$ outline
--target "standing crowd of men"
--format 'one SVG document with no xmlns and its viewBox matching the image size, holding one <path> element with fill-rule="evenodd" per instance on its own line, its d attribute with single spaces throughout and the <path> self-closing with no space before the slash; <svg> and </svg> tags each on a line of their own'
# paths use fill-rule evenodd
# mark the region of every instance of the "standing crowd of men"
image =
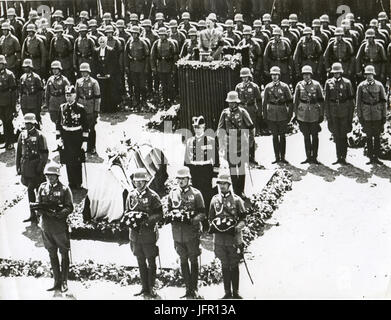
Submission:
<svg viewBox="0 0 391 320">
<path fill-rule="evenodd" d="M 280 26 L 272 24 L 268 13 L 253 22 L 253 27 L 245 24 L 241 13 L 221 25 L 213 12 L 197 23 L 190 21 L 190 14 L 184 11 L 180 24 L 177 20 L 166 21 L 163 13 L 157 13 L 153 24 L 148 18 L 140 21 L 137 14 L 131 14 L 129 26 L 122 20 L 113 21 L 109 12 L 104 14 L 100 25 L 83 11 L 76 23 L 72 17 L 65 19 L 61 11 L 54 12 L 51 26 L 34 11 L 30 11 L 28 21 L 22 24 L 11 7 L 1 27 L 4 35 L 0 38 L 0 110 L 8 149 L 12 149 L 12 116 L 19 102 L 26 127 L 17 140 L 16 168 L 27 188 L 30 202 L 45 205 L 31 210 L 29 221 L 37 221 L 37 214 L 43 217 L 44 243 L 50 254 L 55 283 L 52 289 L 66 291 L 69 265 L 69 234 L 66 227 L 66 216 L 73 211 L 71 191 L 58 181 L 59 166 L 48 164 L 45 170 L 48 154 L 46 139 L 39 129 L 41 108 L 45 104 L 56 127 L 56 135 L 62 162 L 66 165 L 69 187 L 74 190 L 82 186 L 82 165 L 86 152 L 95 153 L 96 137 L 95 126 L 99 112 L 114 112 L 126 95 L 132 97 L 132 107 L 139 111 L 146 107 L 146 100 L 156 95 L 165 107 L 177 99 L 178 89 L 176 62 L 180 57 L 198 61 L 200 51 L 208 52 L 210 60 L 218 60 L 230 52 L 241 52 L 246 59 L 240 73 L 241 81 L 233 91 L 227 93 L 227 108 L 223 110 L 217 128 L 218 132 L 236 131 L 237 136 L 227 135 L 217 143 L 225 150 L 224 157 L 230 173 L 220 171 L 217 179 L 218 193 L 212 189 L 212 179 L 221 163 L 220 155 L 216 154 L 216 140 L 205 135 L 206 123 L 202 116 L 192 118 L 195 135 L 186 142 L 185 166 L 177 171 L 178 187 L 169 194 L 169 212 L 187 213 L 190 218 L 185 222 L 172 222 L 173 237 L 186 287 L 186 298 L 198 298 L 197 285 L 200 249 L 200 224 L 214 232 L 215 255 L 222 261 L 225 294 L 223 298 L 239 298 L 239 263 L 242 253 L 241 230 L 244 226 L 245 170 L 247 163 L 255 162 L 255 135 L 262 121 L 266 121 L 272 134 L 276 162 L 286 163 L 286 135 L 288 123 L 296 119 L 304 138 L 306 159 L 302 162 L 319 164 L 318 157 L 320 123 L 326 118 L 336 146 L 337 164 L 346 165 L 347 133 L 351 131 L 354 108 L 367 136 L 369 164 L 379 164 L 380 135 L 386 120 L 387 99 L 385 85 L 389 79 L 391 64 L 391 30 L 387 16 L 383 11 L 367 28 L 356 22 L 353 14 L 348 14 L 340 27 L 332 26 L 326 15 L 314 20 L 311 28 L 301 24 L 294 13 L 280 22 Z M 156 224 L 162 219 L 162 205 L 159 196 L 148 188 L 148 173 L 141 168 L 131 177 L 136 187 L 128 196 L 126 210 L 146 213 L 149 219 L 137 230 L 130 230 L 131 249 L 138 261 L 142 286 L 141 294 L 155 297 L 156 259 L 158 254 Z M 61 272 L 56 249 L 62 254 Z M 232 145 L 239 147 L 232 152 Z"/>
</svg>

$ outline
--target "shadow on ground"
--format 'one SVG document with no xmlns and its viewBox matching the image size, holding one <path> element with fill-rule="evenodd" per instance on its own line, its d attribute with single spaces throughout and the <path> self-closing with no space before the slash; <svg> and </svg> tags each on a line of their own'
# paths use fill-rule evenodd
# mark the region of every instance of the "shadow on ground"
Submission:
<svg viewBox="0 0 391 320">
<path fill-rule="evenodd" d="M 41 229 L 36 224 L 32 224 L 29 226 L 27 226 L 25 230 L 22 234 L 26 237 L 34 242 L 36 247 L 41 247 L 45 246 L 43 244 Z"/>
</svg>

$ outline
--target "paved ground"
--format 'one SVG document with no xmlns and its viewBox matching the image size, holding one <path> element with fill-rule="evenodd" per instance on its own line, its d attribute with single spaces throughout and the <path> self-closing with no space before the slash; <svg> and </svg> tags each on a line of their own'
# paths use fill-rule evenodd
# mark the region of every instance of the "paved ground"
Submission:
<svg viewBox="0 0 391 320">
<path fill-rule="evenodd" d="M 370 298 L 391 298 L 391 289 L 389 285 L 391 256 L 391 236 L 390 197 L 391 163 L 386 161 L 386 166 L 367 166 L 361 150 L 349 150 L 348 160 L 352 165 L 345 167 L 334 165 L 335 149 L 325 125 L 321 131 L 319 160 L 325 165 L 299 165 L 304 157 L 304 148 L 301 134 L 296 134 L 287 138 L 287 159 L 292 163 L 285 167 L 292 172 L 294 179 L 293 190 L 287 193 L 282 204 L 274 215 L 281 225 L 272 228 L 251 244 L 252 255 L 246 257 L 255 282 L 253 287 L 243 269 L 241 273 L 241 291 L 247 299 L 302 298 L 351 298 L 355 299 Z M 183 149 L 177 137 L 144 131 L 140 128 L 147 118 L 141 116 L 120 114 L 116 119 L 107 116 L 98 123 L 98 151 L 101 158 L 94 158 L 88 165 L 89 174 L 98 175 L 103 166 L 104 151 L 109 144 L 117 141 L 123 130 L 137 137 L 149 140 L 162 146 L 174 164 L 168 169 L 170 173 L 181 162 Z M 20 221 L 25 212 L 21 212 L 27 200 L 23 199 L 14 209 L 7 210 L 0 220 L 0 256 L 14 255 L 17 250 L 12 250 L 12 246 L 19 246 L 19 240 L 13 243 L 14 237 L 30 243 L 27 255 L 42 257 L 44 251 L 34 239 L 37 233 L 22 225 Z M 0 278 L 0 298 L 53 298 L 40 290 L 50 283 L 50 279 L 14 278 Z M 88 289 L 80 283 L 71 282 L 71 292 L 77 299 L 94 298 L 134 299 L 130 293 L 138 289 L 133 286 L 123 287 L 109 283 L 90 282 Z M 15 184 L 17 180 L 12 160 L 9 155 L 0 154 L 0 170 L 6 181 L 0 188 L 0 205 L 14 196 L 15 190 L 22 192 L 24 188 Z M 259 161 L 266 166 L 266 172 L 272 172 L 277 166 L 271 164 L 273 157 L 271 137 L 261 137 L 256 139 L 259 146 L 256 156 Z M 110 244 L 110 249 L 115 247 L 116 254 L 106 252 L 102 259 L 119 259 L 126 265 L 128 249 L 127 245 Z M 222 286 L 200 288 L 205 298 L 219 298 L 222 293 Z M 260 172 L 252 171 L 253 185 L 248 178 L 247 188 L 254 190 L 261 189 L 264 183 L 257 176 Z M 182 292 L 181 288 L 166 288 L 162 290 L 162 298 L 178 298 Z M 45 115 L 44 131 L 51 133 L 54 129 Z M 53 137 L 49 141 L 51 150 L 55 149 Z M 106 244 L 100 243 L 101 248 L 106 248 Z M 21 290 L 27 285 L 29 290 Z"/>
</svg>

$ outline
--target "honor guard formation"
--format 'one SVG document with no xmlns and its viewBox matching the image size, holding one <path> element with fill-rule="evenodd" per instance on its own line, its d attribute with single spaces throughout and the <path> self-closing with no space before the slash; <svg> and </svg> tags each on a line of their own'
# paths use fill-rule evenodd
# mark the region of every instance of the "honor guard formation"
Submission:
<svg viewBox="0 0 391 320">
<path fill-rule="evenodd" d="M 14 149 L 12 120 L 19 105 L 24 117 L 25 128 L 17 138 L 16 169 L 28 191 L 31 211 L 28 221 L 35 223 L 41 218 L 44 244 L 49 253 L 55 285 L 48 290 L 67 291 L 70 241 L 66 218 L 73 210 L 72 190 L 82 188 L 82 164 L 85 160 L 85 153 L 96 154 L 96 137 L 95 126 L 100 113 L 118 111 L 124 106 L 135 112 L 146 112 L 151 104 L 165 109 L 179 101 L 177 62 L 179 58 L 198 61 L 203 53 L 207 53 L 209 61 L 221 59 L 230 49 L 248 46 L 250 64 L 240 69 L 240 83 L 226 95 L 226 107 L 219 118 L 216 138 L 206 134 L 206 123 L 202 114 L 192 118 L 192 126 L 195 134 L 186 141 L 184 165 L 176 171 L 177 186 L 168 195 L 168 210 L 172 217 L 172 235 L 186 289 L 184 297 L 198 299 L 198 280 L 201 232 L 208 231 L 214 234 L 214 251 L 222 266 L 225 299 L 239 299 L 239 263 L 243 254 L 242 230 L 245 217 L 244 201 L 245 169 L 247 164 L 255 164 L 256 136 L 266 124 L 271 133 L 276 163 L 287 163 L 286 138 L 288 123 L 297 122 L 304 139 L 303 163 L 319 164 L 318 158 L 320 125 L 326 119 L 336 147 L 336 164 L 347 165 L 347 135 L 352 129 L 353 116 L 355 112 L 367 136 L 368 164 L 382 164 L 379 159 L 380 137 L 385 125 L 391 68 L 391 31 L 390 20 L 384 11 L 367 24 L 360 23 L 353 13 L 346 14 L 340 25 L 334 26 L 326 13 L 310 21 L 301 22 L 296 14 L 279 15 L 278 21 L 263 8 L 263 1 L 252 1 L 253 11 L 244 15 L 241 11 L 242 1 L 225 1 L 225 10 L 221 9 L 220 1 L 203 1 L 205 12 L 191 5 L 192 1 L 100 1 L 103 12 L 96 6 L 97 1 L 76 1 L 76 14 L 68 8 L 66 1 L 57 1 L 49 20 L 37 14 L 37 1 L 25 8 L 16 1 L 8 1 L 8 8 L 1 21 L 0 56 L 0 117 L 3 124 L 6 150 Z M 130 247 L 138 262 L 142 287 L 139 295 L 158 297 L 155 286 L 158 230 L 157 225 L 163 218 L 162 202 L 158 194 L 148 188 L 149 174 L 145 169 L 137 169 L 131 178 L 135 186 L 126 199 L 126 212 L 143 217 L 142 224 L 130 232 Z M 62 164 L 66 166 L 69 188 L 59 181 L 60 166 L 47 162 L 49 153 L 45 137 L 40 130 L 42 106 L 47 108 L 56 129 L 56 139 Z M 223 164 L 229 171 L 218 170 Z M 119 14 L 122 3 L 126 11 Z M 215 177 L 217 186 L 211 186 Z M 59 248 L 61 263 L 57 254 Z"/>
</svg>

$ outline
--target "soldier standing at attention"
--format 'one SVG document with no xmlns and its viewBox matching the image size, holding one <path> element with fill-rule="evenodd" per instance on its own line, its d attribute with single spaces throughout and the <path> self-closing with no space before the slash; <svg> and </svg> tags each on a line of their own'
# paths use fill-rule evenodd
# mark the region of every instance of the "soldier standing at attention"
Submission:
<svg viewBox="0 0 391 320">
<path fill-rule="evenodd" d="M 289 163 L 285 160 L 286 146 L 286 139 L 287 125 L 292 118 L 293 110 L 293 101 L 289 85 L 280 81 L 280 67 L 271 67 L 270 74 L 272 78 L 272 82 L 266 85 L 264 94 L 263 109 L 263 117 L 267 122 L 270 130 L 273 136 L 273 145 L 275 156 L 275 160 L 273 164 L 278 162 Z"/>
<path fill-rule="evenodd" d="M 383 163 L 378 159 L 380 150 L 380 136 L 384 129 L 384 125 L 386 122 L 386 116 L 387 104 L 386 100 L 385 89 L 381 82 L 374 79 L 376 74 L 374 66 L 366 66 L 364 72 L 365 80 L 358 85 L 356 98 L 357 108 L 357 113 L 359 120 L 363 127 L 363 129 L 367 136 L 367 152 L 369 160 L 368 164 L 377 164 L 382 165 Z"/>
<path fill-rule="evenodd" d="M 134 229 L 130 230 L 130 245 L 132 252 L 137 258 L 142 286 L 142 290 L 135 296 L 144 295 L 154 297 L 158 296 L 155 289 L 156 267 L 156 258 L 159 253 L 159 249 L 156 245 L 158 237 L 157 223 L 162 219 L 163 215 L 161 200 L 157 194 L 148 187 L 149 176 L 145 169 L 141 168 L 135 171 L 132 177 L 135 187 L 129 194 L 126 202 L 125 211 L 131 211 L 144 212 L 149 216 L 137 231 Z"/>
<path fill-rule="evenodd" d="M 23 114 L 30 113 L 34 113 L 39 126 L 41 118 L 40 114 L 42 105 L 43 93 L 43 85 L 40 77 L 37 73 L 33 72 L 33 64 L 31 59 L 24 59 L 22 66 L 25 72 L 20 79 L 20 91 L 19 89 L 21 109 Z"/>
<path fill-rule="evenodd" d="M 5 139 L 5 147 L 7 150 L 11 150 L 14 148 L 13 143 L 13 125 L 12 121 L 13 117 L 13 113 L 15 112 L 17 94 L 16 91 L 17 87 L 14 73 L 6 68 L 6 59 L 4 55 L 0 55 L 0 119 L 3 124 Z"/>
<path fill-rule="evenodd" d="M 75 71 L 79 70 L 81 63 L 88 63 L 93 70 L 93 56 L 95 47 L 95 43 L 91 36 L 87 35 L 88 30 L 86 25 L 82 24 L 79 27 L 79 36 L 75 39 L 73 55 L 73 67 Z"/>
<path fill-rule="evenodd" d="M 46 58 L 47 54 L 44 42 L 41 38 L 36 35 L 36 28 L 35 24 L 29 24 L 26 29 L 28 35 L 24 41 L 22 47 L 21 55 L 23 60 L 28 58 L 32 60 L 33 67 L 35 71 L 40 77 L 44 76 L 46 68 Z"/>
<path fill-rule="evenodd" d="M 248 162 L 249 150 L 254 147 L 255 142 L 254 137 L 254 125 L 247 111 L 243 108 L 239 106 L 241 102 L 236 91 L 232 91 L 227 94 L 226 102 L 230 105 L 222 111 L 217 128 L 217 134 L 219 138 L 219 144 L 230 168 L 232 183 L 235 194 L 239 195 L 240 197 L 245 198 L 244 190 L 245 182 L 245 167 Z"/>
<path fill-rule="evenodd" d="M 19 75 L 20 70 L 21 56 L 21 48 L 19 40 L 11 32 L 11 26 L 5 22 L 1 27 L 3 35 L 0 39 L 0 51 L 2 55 L 4 55 L 7 62 L 7 69 L 13 72 L 15 76 Z"/>
<path fill-rule="evenodd" d="M 21 181 L 27 188 L 29 202 L 36 202 L 36 196 L 35 192 L 44 180 L 43 172 L 48 158 L 48 150 L 45 136 L 37 129 L 34 127 L 37 123 L 35 115 L 32 113 L 28 113 L 24 115 L 25 131 L 24 129 L 20 134 L 18 138 L 16 154 L 16 166 L 17 174 L 21 176 Z M 37 218 L 34 210 L 30 210 L 30 217 L 22 222 L 30 222 L 37 223 Z"/>
<path fill-rule="evenodd" d="M 89 131 L 87 147 L 87 152 L 90 152 L 92 154 L 96 154 L 96 134 L 95 127 L 100 110 L 101 97 L 101 93 L 100 88 L 98 81 L 90 76 L 91 70 L 87 62 L 80 65 L 80 72 L 82 77 L 77 80 L 75 85 L 76 95 L 76 102 L 82 104 L 86 112 L 87 118 L 87 123 Z"/>
<path fill-rule="evenodd" d="M 231 221 L 231 228 L 227 229 L 220 229 L 215 228 L 214 241 L 214 250 L 216 257 L 221 261 L 225 295 L 221 299 L 242 299 L 239 293 L 239 265 L 242 255 L 241 251 L 243 243 L 242 234 L 242 230 L 245 225 L 245 210 L 243 202 L 240 197 L 230 190 L 231 182 L 229 174 L 219 174 L 217 181 L 220 189 L 220 193 L 215 195 L 212 199 L 209 210 L 209 222 L 212 227 L 216 227 L 215 219 L 220 219 L 225 218 Z"/>
<path fill-rule="evenodd" d="M 48 164 L 45 168 L 44 173 L 48 181 L 41 184 L 38 190 L 37 197 L 37 203 L 40 207 L 37 214 L 42 217 L 41 227 L 42 231 L 42 237 L 45 247 L 48 251 L 54 279 L 54 285 L 46 291 L 61 290 L 62 293 L 68 291 L 68 287 L 67 283 L 69 271 L 70 257 L 69 259 L 70 241 L 70 236 L 66 220 L 68 215 L 72 213 L 74 208 L 72 194 L 69 188 L 65 186 L 59 181 L 60 171 L 60 166 L 55 164 Z M 58 254 L 58 250 L 61 255 L 61 269 Z"/>
<path fill-rule="evenodd" d="M 332 164 L 338 164 L 347 165 L 346 158 L 348 145 L 347 140 L 347 135 L 352 129 L 352 123 L 354 107 L 354 93 L 351 81 L 341 76 L 344 72 L 341 63 L 333 63 L 331 73 L 334 76 L 326 81 L 324 92 L 325 92 L 325 110 L 328 122 L 328 128 L 333 135 L 336 146 L 337 161 Z"/>
<path fill-rule="evenodd" d="M 65 76 L 61 74 L 62 68 L 60 61 L 53 61 L 51 64 L 52 76 L 48 80 L 46 86 L 45 92 L 45 96 L 46 106 L 48 106 L 48 110 L 50 115 L 51 122 L 57 123 L 60 107 L 60 106 L 66 102 L 65 95 L 65 88 L 70 85 L 69 80 Z"/>
<path fill-rule="evenodd" d="M 324 104 L 323 106 L 324 99 L 321 86 L 319 82 L 311 79 L 312 75 L 312 68 L 309 66 L 304 66 L 302 69 L 303 80 L 296 85 L 294 96 L 294 108 L 295 116 L 299 124 L 299 127 L 304 137 L 306 157 L 302 164 L 309 163 L 320 164 L 317 159 L 318 153 L 319 141 L 318 134 L 321 129 L 320 124 L 324 119 Z"/>
<path fill-rule="evenodd" d="M 200 244 L 200 222 L 205 219 L 205 207 L 203 198 L 201 192 L 190 184 L 191 175 L 188 167 L 183 167 L 178 170 L 176 176 L 178 183 L 178 187 L 170 192 L 168 199 L 168 210 L 173 213 L 182 212 L 189 215 L 189 219 L 182 221 L 184 222 L 172 221 L 172 230 L 175 248 L 180 258 L 181 271 L 186 287 L 186 294 L 182 298 L 190 298 L 197 299 L 201 298 L 198 293 L 198 278 L 199 268 L 198 257 L 201 253 Z"/>
<path fill-rule="evenodd" d="M 80 189 L 82 182 L 82 162 L 85 162 L 85 153 L 87 149 L 88 131 L 87 115 L 84 106 L 76 102 L 76 92 L 74 86 L 70 85 L 65 91 L 66 103 L 60 106 L 59 115 L 56 126 L 56 137 L 59 148 L 63 148 L 63 156 L 61 160 L 66 166 L 69 185 L 71 189 Z"/>
</svg>

